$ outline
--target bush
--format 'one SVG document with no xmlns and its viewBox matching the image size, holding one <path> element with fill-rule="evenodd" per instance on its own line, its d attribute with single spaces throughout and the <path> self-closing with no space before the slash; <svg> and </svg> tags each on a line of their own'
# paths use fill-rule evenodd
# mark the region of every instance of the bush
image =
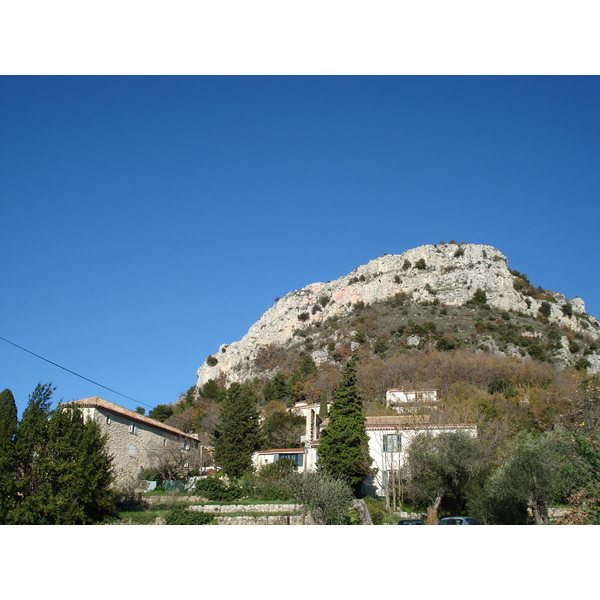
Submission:
<svg viewBox="0 0 600 600">
<path fill-rule="evenodd" d="M 165 515 L 165 524 L 170 525 L 202 525 L 209 524 L 212 519 L 212 515 L 200 512 L 188 510 L 182 507 L 173 508 Z"/>
<path fill-rule="evenodd" d="M 415 268 L 419 269 L 420 270 L 425 270 L 426 268 L 426 263 L 424 259 L 422 258 L 415 263 Z"/>
<path fill-rule="evenodd" d="M 242 495 L 241 490 L 235 486 L 230 486 L 224 482 L 221 478 L 214 476 L 210 476 L 205 479 L 197 481 L 195 489 L 198 494 L 210 501 L 228 502 L 238 500 Z"/>
<path fill-rule="evenodd" d="M 322 470 L 314 473 L 293 474 L 287 479 L 285 485 L 294 499 L 305 506 L 311 513 L 316 523 L 327 525 L 350 524 L 349 508 L 353 498 L 352 490 L 347 484 L 330 476 Z"/>
<path fill-rule="evenodd" d="M 292 459 L 286 457 L 275 462 L 261 466 L 257 473 L 257 480 L 274 481 L 284 478 L 297 471 L 297 463 Z"/>
<path fill-rule="evenodd" d="M 485 291 L 478 288 L 471 299 L 466 303 L 469 305 L 485 305 L 487 302 L 487 296 Z"/>
<path fill-rule="evenodd" d="M 206 360 L 206 362 L 208 366 L 213 367 L 217 365 L 218 363 L 218 359 L 211 355 L 209 355 Z"/>
<path fill-rule="evenodd" d="M 551 313 L 551 307 L 549 303 L 545 301 L 543 303 L 542 301 L 540 308 L 539 307 L 539 312 L 547 318 L 549 318 Z"/>
<path fill-rule="evenodd" d="M 367 496 L 364 500 L 371 516 L 372 521 L 374 525 L 381 525 L 385 522 L 386 513 L 385 509 L 381 501 L 373 497 Z"/>
</svg>

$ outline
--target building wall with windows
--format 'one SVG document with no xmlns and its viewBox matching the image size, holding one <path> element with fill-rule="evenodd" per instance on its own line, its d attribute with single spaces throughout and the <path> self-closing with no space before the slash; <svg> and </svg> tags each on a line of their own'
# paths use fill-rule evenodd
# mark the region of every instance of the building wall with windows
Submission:
<svg viewBox="0 0 600 600">
<path fill-rule="evenodd" d="M 298 472 L 303 472 L 306 466 L 305 453 L 305 448 L 296 448 L 292 449 L 272 449 L 255 452 L 253 455 L 253 466 L 257 469 L 265 465 L 272 464 L 284 458 L 289 458 L 295 461 Z"/>
<path fill-rule="evenodd" d="M 195 435 L 185 433 L 175 428 L 97 397 L 93 397 L 72 402 L 66 404 L 78 406 L 84 414 L 84 418 L 94 420 L 100 427 L 102 433 L 107 435 L 107 445 L 109 453 L 113 458 L 113 465 L 115 477 L 113 487 L 117 489 L 129 489 L 137 487 L 140 483 L 140 475 L 143 470 L 149 468 L 159 468 L 167 464 L 178 467 L 184 475 L 186 471 L 197 469 L 199 465 L 199 441 Z"/>
<path fill-rule="evenodd" d="M 409 448 L 416 436 L 426 434 L 435 436 L 445 433 L 464 431 L 469 435 L 477 436 L 477 425 L 430 425 L 427 418 L 410 417 L 406 416 L 387 416 L 383 417 L 366 417 L 366 429 L 369 440 L 369 453 L 373 461 L 371 467 L 376 470 L 375 474 L 367 480 L 363 486 L 363 493 L 384 496 L 392 474 L 405 464 Z"/>
</svg>

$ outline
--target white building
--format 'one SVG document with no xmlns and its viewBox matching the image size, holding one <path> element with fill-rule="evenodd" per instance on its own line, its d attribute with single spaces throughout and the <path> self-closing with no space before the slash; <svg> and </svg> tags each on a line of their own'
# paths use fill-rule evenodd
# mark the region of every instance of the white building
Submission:
<svg viewBox="0 0 600 600">
<path fill-rule="evenodd" d="M 416 390 L 390 389 L 386 391 L 386 406 L 391 407 L 398 412 L 406 413 L 409 412 L 413 413 L 431 409 L 438 403 L 437 390 Z"/>
<path fill-rule="evenodd" d="M 367 494 L 385 495 L 386 488 L 392 474 L 405 464 L 409 449 L 412 442 L 418 435 L 429 435 L 436 436 L 441 434 L 463 431 L 474 438 L 477 434 L 477 426 L 472 424 L 430 425 L 428 416 L 419 417 L 415 416 L 400 415 L 392 416 L 366 417 L 366 429 L 369 440 L 369 453 L 374 462 L 370 466 L 375 470 L 375 474 L 367 479 L 363 485 L 363 492 Z"/>
<path fill-rule="evenodd" d="M 400 415 L 366 417 L 365 425 L 369 441 L 369 454 L 373 460 L 371 467 L 376 473 L 364 481 L 363 490 L 364 494 L 384 496 L 392 474 L 405 464 L 411 443 L 419 435 L 431 435 L 435 436 L 445 433 L 463 431 L 472 436 L 477 436 L 477 426 L 469 424 L 431 425 L 429 415 L 404 414 Z M 256 468 L 273 463 L 282 458 L 291 458 L 295 460 L 299 472 L 313 472 L 317 470 L 319 440 L 321 432 L 327 425 L 327 420 L 322 421 L 318 415 L 319 405 L 302 407 L 306 420 L 306 429 L 303 438 L 304 448 L 272 449 L 253 453 L 253 463 Z"/>
</svg>

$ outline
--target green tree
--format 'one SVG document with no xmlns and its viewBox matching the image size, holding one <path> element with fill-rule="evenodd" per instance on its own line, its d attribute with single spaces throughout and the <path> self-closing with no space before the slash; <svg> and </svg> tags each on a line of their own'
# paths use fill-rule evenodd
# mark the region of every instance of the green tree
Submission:
<svg viewBox="0 0 600 600">
<path fill-rule="evenodd" d="M 280 371 L 271 379 L 267 382 L 263 388 L 263 397 L 265 402 L 268 402 L 272 400 L 278 400 L 284 402 L 290 398 L 290 393 L 286 379 L 286 377 L 284 373 Z"/>
<path fill-rule="evenodd" d="M 65 404 L 54 411 L 50 410 L 53 389 L 50 384 L 39 384 L 30 397 L 28 405 L 19 424 L 15 441 L 15 480 L 16 494 L 10 507 L 5 516 L 5 522 L 11 524 L 88 524 L 101 521 L 115 511 L 110 486 L 112 480 L 112 464 L 107 452 L 106 441 L 95 422 L 84 420 L 82 412 L 77 408 Z"/>
<path fill-rule="evenodd" d="M 347 481 L 354 491 L 358 495 L 362 481 L 369 474 L 372 461 L 368 451 L 368 439 L 365 426 L 365 417 L 363 411 L 363 402 L 357 380 L 355 359 L 351 359 L 343 370 L 341 382 L 334 391 L 332 404 L 329 417 L 329 423 L 321 436 L 318 452 L 318 463 L 319 469 L 325 471 L 334 478 Z"/>
<path fill-rule="evenodd" d="M 17 409 L 15 400 L 11 390 L 5 389 L 0 394 L 0 448 L 4 442 L 12 442 L 17 429 Z"/>
<path fill-rule="evenodd" d="M 199 392 L 201 397 L 213 400 L 217 402 L 221 402 L 225 398 L 226 394 L 226 389 L 219 386 L 215 380 L 209 379 Z"/>
<path fill-rule="evenodd" d="M 374 344 L 373 349 L 373 350 L 375 354 L 384 354 L 388 350 L 388 346 L 380 335 L 378 335 Z"/>
<path fill-rule="evenodd" d="M 313 358 L 310 354 L 303 354 L 301 361 L 300 371 L 304 377 L 309 377 L 317 372 L 317 368 Z"/>
<path fill-rule="evenodd" d="M 313 473 L 292 474 L 285 482 L 285 487 L 294 498 L 308 509 L 315 523 L 325 525 L 338 525 L 349 524 L 349 512 L 353 498 L 352 490 L 344 481 L 337 479 L 325 472 L 321 471 Z"/>
<path fill-rule="evenodd" d="M 214 433 L 215 461 L 225 472 L 229 477 L 237 478 L 252 470 L 252 455 L 254 451 L 259 449 L 261 440 L 259 425 L 259 416 L 257 410 L 257 400 L 253 389 L 248 385 L 242 385 L 238 383 L 232 383 L 222 404 L 221 411 L 221 420 Z"/>
<path fill-rule="evenodd" d="M 14 396 L 10 390 L 6 389 L 0 395 L 0 523 L 4 523 L 8 511 L 13 505 L 16 493 L 15 485 L 16 469 L 14 441 L 17 430 L 17 410 Z"/>
<path fill-rule="evenodd" d="M 406 473 L 407 477 L 406 491 L 408 496 L 415 504 L 427 507 L 429 519 L 433 522 L 438 521 L 438 512 L 443 505 L 453 512 L 460 512 L 464 506 L 469 487 L 474 485 L 483 471 L 485 463 L 484 456 L 479 440 L 461 432 L 439 434 L 438 436 L 422 435 L 415 438 L 408 452 Z"/>
<path fill-rule="evenodd" d="M 543 301 L 540 306 L 539 311 L 544 317 L 549 318 L 551 314 L 551 308 L 550 304 L 546 301 Z"/>
<path fill-rule="evenodd" d="M 487 302 L 487 295 L 485 291 L 479 288 L 475 292 L 472 297 L 467 303 L 469 305 L 485 305 Z"/>
<path fill-rule="evenodd" d="M 169 417 L 173 415 L 174 411 L 172 407 L 168 405 L 164 404 L 160 404 L 150 410 L 148 416 L 153 419 L 162 422 L 166 421 Z"/>
<path fill-rule="evenodd" d="M 16 496 L 12 508 L 7 515 L 7 523 L 24 523 L 37 524 L 45 510 L 45 505 L 50 494 L 46 482 L 46 476 L 44 472 L 41 459 L 45 454 L 48 441 L 48 426 L 53 393 L 55 389 L 49 384 L 38 384 L 29 398 L 28 404 L 23 413 L 22 418 L 18 425 L 15 441 L 15 488 Z"/>
<path fill-rule="evenodd" d="M 327 393 L 324 389 L 321 394 L 320 404 L 319 411 L 319 418 L 323 421 L 327 418 L 328 414 L 328 406 Z"/>
<path fill-rule="evenodd" d="M 490 481 L 491 496 L 501 501 L 515 501 L 526 502 L 532 510 L 536 524 L 548 524 L 548 503 L 559 498 L 565 491 L 566 479 L 559 449 L 559 440 L 554 432 L 539 434 L 528 432 L 521 432 L 514 439 L 510 445 L 502 464 L 493 474 Z"/>
<path fill-rule="evenodd" d="M 263 449 L 278 448 L 295 448 L 300 447 L 301 443 L 300 439 L 305 431 L 305 418 L 301 416 L 285 412 L 277 411 L 271 414 L 264 422 L 262 428 L 263 438 L 262 445 Z"/>
</svg>

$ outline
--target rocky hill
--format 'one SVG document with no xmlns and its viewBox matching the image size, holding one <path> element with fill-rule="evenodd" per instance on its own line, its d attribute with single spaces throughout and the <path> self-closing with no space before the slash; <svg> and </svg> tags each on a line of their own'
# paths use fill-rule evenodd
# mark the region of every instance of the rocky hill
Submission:
<svg viewBox="0 0 600 600">
<path fill-rule="evenodd" d="M 311 284 L 276 301 L 239 341 L 222 345 L 197 371 L 198 387 L 213 379 L 222 379 L 226 384 L 251 378 L 270 376 L 280 368 L 286 357 L 309 353 L 317 364 L 338 361 L 343 354 L 363 346 L 374 352 L 391 353 L 434 345 L 437 349 L 450 350 L 459 347 L 469 347 L 476 351 L 508 356 L 513 355 L 552 362 L 561 366 L 574 366 L 592 373 L 600 372 L 600 322 L 585 312 L 585 304 L 581 298 L 567 299 L 563 294 L 534 287 L 525 274 L 509 270 L 506 257 L 492 246 L 451 243 L 416 247 L 400 255 L 384 255 L 334 281 Z"/>
</svg>

